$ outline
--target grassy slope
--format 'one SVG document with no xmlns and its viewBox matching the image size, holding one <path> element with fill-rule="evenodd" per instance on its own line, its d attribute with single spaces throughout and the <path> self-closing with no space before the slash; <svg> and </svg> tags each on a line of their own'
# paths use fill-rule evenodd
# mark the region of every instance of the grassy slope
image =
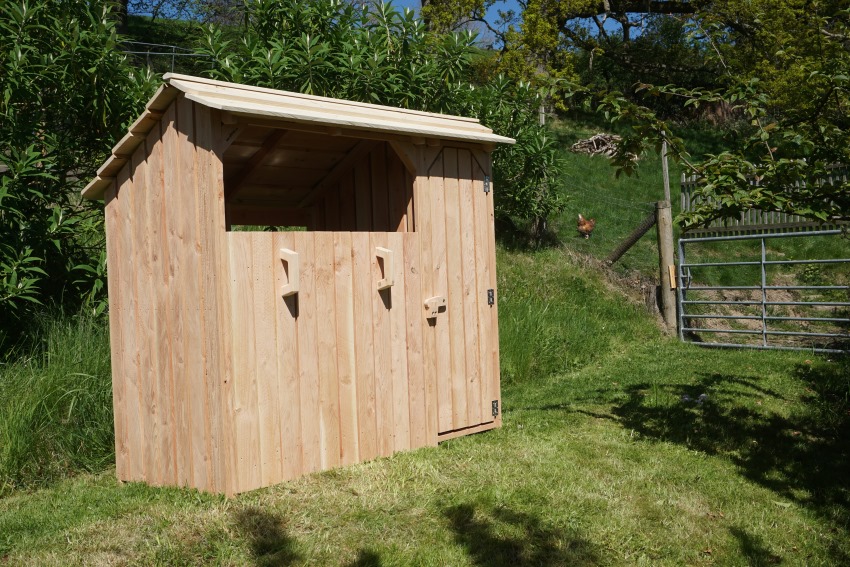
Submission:
<svg viewBox="0 0 850 567">
<path fill-rule="evenodd" d="M 19 491 L 0 500 L 0 557 L 10 564 L 157 564 L 526 565 L 845 564 L 850 560 L 848 476 L 832 473 L 847 469 L 847 373 L 824 361 L 793 354 L 702 350 L 661 337 L 653 322 L 595 273 L 586 271 L 561 250 L 528 254 L 500 251 L 499 264 L 505 423 L 501 430 L 451 441 L 438 446 L 317 475 L 227 500 L 190 491 L 117 484 L 111 473 L 81 476 L 34 492 Z M 695 398 L 704 392 L 709 397 L 702 405 L 680 401 L 683 393 Z"/>
</svg>

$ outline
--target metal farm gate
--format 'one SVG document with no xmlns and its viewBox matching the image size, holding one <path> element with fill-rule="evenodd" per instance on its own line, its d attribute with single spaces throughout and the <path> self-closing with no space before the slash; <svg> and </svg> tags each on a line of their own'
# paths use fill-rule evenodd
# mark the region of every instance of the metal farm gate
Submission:
<svg viewBox="0 0 850 567">
<path fill-rule="evenodd" d="M 850 351 L 850 285 L 834 285 L 837 274 L 843 282 L 850 281 L 850 244 L 839 254 L 846 257 L 811 259 L 784 259 L 781 253 L 771 252 L 766 244 L 768 240 L 796 237 L 844 239 L 839 229 L 810 232 L 684 237 L 678 243 L 679 260 L 677 294 L 679 335 L 682 340 L 698 342 L 707 346 L 800 350 L 831 353 Z M 703 246 L 709 261 L 689 261 L 688 256 L 696 246 Z M 706 285 L 704 281 L 729 281 L 735 285 Z M 725 271 L 725 277 L 710 277 L 710 270 Z M 735 255 L 735 261 L 712 261 Z M 756 244 L 746 251 L 747 243 Z"/>
</svg>

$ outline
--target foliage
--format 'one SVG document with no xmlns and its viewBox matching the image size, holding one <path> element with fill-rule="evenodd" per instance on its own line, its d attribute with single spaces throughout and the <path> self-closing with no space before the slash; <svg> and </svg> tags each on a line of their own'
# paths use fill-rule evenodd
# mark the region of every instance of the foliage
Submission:
<svg viewBox="0 0 850 567">
<path fill-rule="evenodd" d="M 320 95 L 423 110 L 475 116 L 499 134 L 516 138 L 519 142 L 513 148 L 498 148 L 494 160 L 498 215 L 528 219 L 542 231 L 547 217 L 563 207 L 554 182 L 560 168 L 549 136 L 535 123 L 539 94 L 526 83 L 515 83 L 501 77 L 479 85 L 471 73 L 473 60 L 481 57 L 474 47 L 476 35 L 470 32 L 428 35 L 424 23 L 409 10 L 400 12 L 387 3 L 357 7 L 339 0 L 283 1 L 262 0 L 245 4 L 246 23 L 239 39 L 233 39 L 222 27 L 210 26 L 202 50 L 217 63 L 211 76 L 224 80 Z"/>
<path fill-rule="evenodd" d="M 97 208 L 80 202 L 79 190 L 89 178 L 149 92 L 150 77 L 129 68 L 114 48 L 116 38 L 109 5 L 82 1 L 26 0 L 0 3 L 0 73 L 0 160 L 7 168 L 0 175 L 0 322 L 0 343 L 4 332 L 30 319 L 34 304 L 50 302 L 74 302 L 86 296 L 90 310 L 103 309 L 102 214 Z"/>
<path fill-rule="evenodd" d="M 64 316 L 39 320 L 35 352 L 11 364 L 0 366 L 0 495 L 17 487 L 36 486 L 52 480 L 85 471 L 101 470 L 113 462 L 114 450 L 108 334 L 103 321 L 84 315 L 73 320 Z"/>
</svg>

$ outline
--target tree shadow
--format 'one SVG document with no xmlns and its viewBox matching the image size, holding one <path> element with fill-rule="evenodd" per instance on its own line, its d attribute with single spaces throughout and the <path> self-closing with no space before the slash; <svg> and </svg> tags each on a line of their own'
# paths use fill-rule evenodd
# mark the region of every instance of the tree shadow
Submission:
<svg viewBox="0 0 850 567">
<path fill-rule="evenodd" d="M 444 512 L 457 542 L 463 545 L 474 564 L 485 567 L 516 566 L 583 565 L 596 565 L 599 561 L 595 547 L 586 539 L 571 531 L 558 530 L 548 526 L 535 516 L 501 507 L 495 507 L 485 512 L 476 510 L 470 503 L 448 507 Z"/>
<path fill-rule="evenodd" d="M 352 562 L 346 564 L 346 567 L 380 567 L 382 563 L 381 564 L 380 556 L 374 551 L 366 549 L 361 549 L 358 554 L 357 558 Z"/>
<path fill-rule="evenodd" d="M 733 527 L 728 531 L 739 541 L 741 556 L 747 559 L 747 565 L 754 566 L 779 565 L 783 560 L 767 546 L 762 539 L 738 527 Z"/>
<path fill-rule="evenodd" d="M 282 518 L 255 506 L 250 506 L 236 511 L 234 515 L 234 522 L 238 531 L 249 541 L 253 558 L 257 566 L 281 566 L 288 565 L 301 558 L 295 550 L 295 539 L 288 536 L 283 528 L 283 522 Z"/>
<path fill-rule="evenodd" d="M 793 404 L 799 409 L 786 416 L 763 409 L 762 402 L 791 401 L 743 376 L 708 373 L 702 375 L 695 384 L 665 386 L 666 397 L 675 399 L 674 403 L 653 403 L 653 384 L 635 384 L 626 389 L 628 399 L 613 408 L 612 419 L 646 437 L 681 444 L 710 455 L 721 454 L 738 466 L 743 476 L 787 499 L 806 507 L 824 518 L 839 532 L 847 532 L 850 518 L 850 444 L 846 441 L 850 433 L 850 363 L 845 361 L 837 364 L 799 365 L 793 371 L 805 387 L 803 398 Z M 845 551 L 833 550 L 837 564 L 850 564 L 850 557 Z M 741 536 L 742 545 L 755 551 L 754 543 Z M 699 401 L 699 395 L 707 392 L 707 397 Z"/>
</svg>

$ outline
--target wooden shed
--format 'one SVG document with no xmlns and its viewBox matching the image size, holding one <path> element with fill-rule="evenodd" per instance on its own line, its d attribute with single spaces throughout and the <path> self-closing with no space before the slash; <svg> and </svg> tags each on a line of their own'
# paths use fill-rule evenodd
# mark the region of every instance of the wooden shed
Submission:
<svg viewBox="0 0 850 567">
<path fill-rule="evenodd" d="M 490 153 L 496 143 L 512 143 L 472 119 L 385 107 L 170 74 L 82 194 L 86 199 L 105 199 L 117 472 L 119 479 L 232 494 L 278 483 L 308 473 L 367 460 L 500 426 L 500 403 L 493 210 Z"/>
</svg>

